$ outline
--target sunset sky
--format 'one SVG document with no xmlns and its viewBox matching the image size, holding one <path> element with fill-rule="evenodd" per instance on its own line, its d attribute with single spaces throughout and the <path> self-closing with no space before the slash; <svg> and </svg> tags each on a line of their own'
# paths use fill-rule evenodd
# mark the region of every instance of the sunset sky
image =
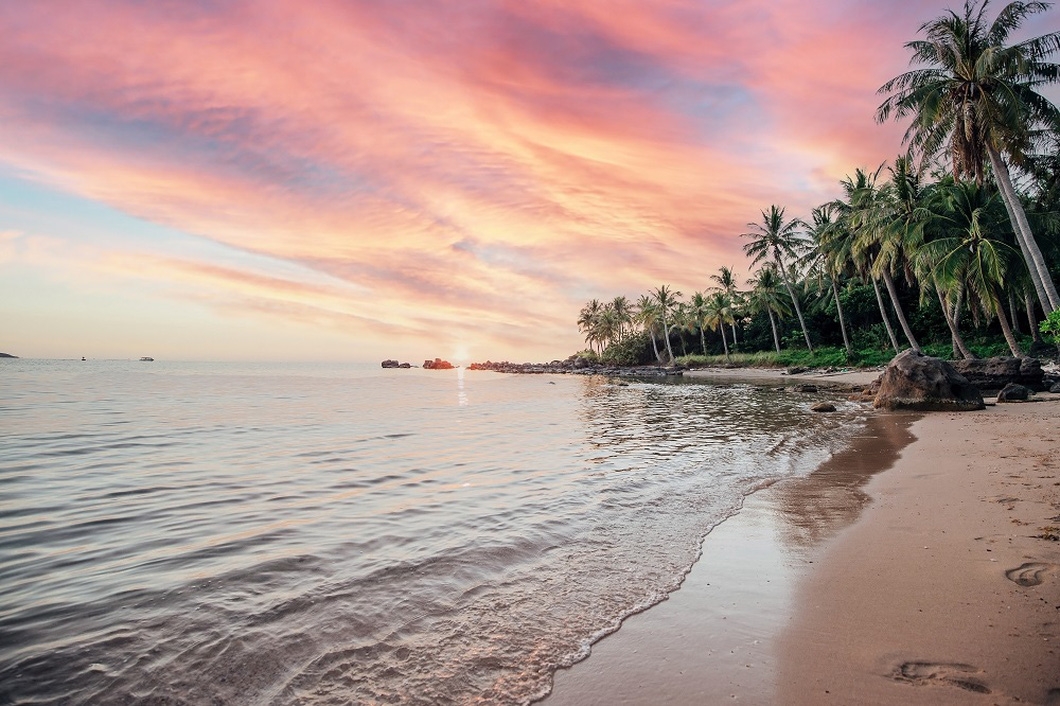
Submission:
<svg viewBox="0 0 1060 706">
<path fill-rule="evenodd" d="M 231 0 L 0 1 L 0 350 L 25 357 L 140 357 L 197 360 L 380 360 L 549 360 L 585 347 L 574 320 L 587 299 L 637 295 L 665 283 L 687 294 L 709 287 L 709 275 L 725 264 L 746 275 L 739 234 L 772 202 L 799 216 L 838 194 L 837 181 L 858 166 L 874 167 L 898 154 L 903 125 L 875 125 L 876 88 L 908 66 L 903 43 L 950 4 L 937 0 L 745 0 L 725 2 L 682 0 Z M 1028 21 L 1027 32 L 1041 35 L 1059 22 L 1056 9 Z"/>
</svg>

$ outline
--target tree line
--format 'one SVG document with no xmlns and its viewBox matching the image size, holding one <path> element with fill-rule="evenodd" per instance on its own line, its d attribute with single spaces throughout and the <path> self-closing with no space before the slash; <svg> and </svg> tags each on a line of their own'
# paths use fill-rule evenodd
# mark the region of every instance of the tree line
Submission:
<svg viewBox="0 0 1060 706">
<path fill-rule="evenodd" d="M 876 122 L 909 119 L 900 156 L 874 169 L 859 168 L 840 181 L 838 197 L 815 208 L 804 218 L 788 216 L 784 206 L 770 205 L 747 228 L 743 249 L 755 269 L 744 290 L 729 266 L 710 276 L 711 286 L 688 297 L 663 284 L 632 302 L 621 296 L 605 303 L 595 299 L 583 306 L 577 321 L 592 354 L 615 363 L 674 362 L 676 342 L 681 354 L 721 352 L 728 359 L 733 348 L 749 351 L 800 345 L 813 355 L 815 345 L 839 344 L 848 359 L 856 359 L 866 348 L 921 349 L 921 338 L 933 344 L 946 339 L 954 357 L 975 357 L 966 335 L 998 337 L 1015 357 L 1040 340 L 1039 328 L 1060 333 L 1060 301 L 1056 285 L 1060 243 L 1060 111 L 1040 90 L 1060 81 L 1060 66 L 1047 60 L 1060 46 L 1060 31 L 1013 43 L 1008 40 L 1027 16 L 1049 9 L 1044 2 L 1010 2 L 988 21 L 989 0 L 966 1 L 961 11 L 950 11 L 920 27 L 919 38 L 906 44 L 914 68 L 885 83 L 877 92 L 885 98 L 875 113 Z"/>
</svg>

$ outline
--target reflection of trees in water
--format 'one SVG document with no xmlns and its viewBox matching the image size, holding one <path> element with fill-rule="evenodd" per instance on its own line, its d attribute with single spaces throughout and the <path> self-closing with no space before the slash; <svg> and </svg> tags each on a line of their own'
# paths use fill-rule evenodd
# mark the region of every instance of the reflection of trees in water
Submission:
<svg viewBox="0 0 1060 706">
<path fill-rule="evenodd" d="M 780 529 L 785 543 L 792 549 L 809 549 L 855 521 L 870 498 L 862 489 L 873 475 L 890 467 L 898 458 L 902 449 L 914 439 L 908 428 L 917 417 L 909 414 L 884 414 L 870 417 L 863 433 L 854 439 L 851 445 L 833 456 L 807 477 L 791 480 L 778 487 L 777 511 L 785 523 Z"/>
<path fill-rule="evenodd" d="M 609 454 L 628 452 L 648 452 L 655 456 L 691 449 L 726 445 L 730 451 L 746 454 L 765 454 L 775 457 L 795 456 L 805 447 L 802 442 L 828 443 L 820 433 L 838 429 L 850 420 L 850 414 L 825 415 L 809 412 L 809 403 L 823 398 L 806 396 L 783 386 L 757 386 L 745 383 L 720 384 L 678 379 L 639 381 L 627 381 L 597 376 L 583 378 L 580 414 L 590 448 L 608 448 Z"/>
</svg>

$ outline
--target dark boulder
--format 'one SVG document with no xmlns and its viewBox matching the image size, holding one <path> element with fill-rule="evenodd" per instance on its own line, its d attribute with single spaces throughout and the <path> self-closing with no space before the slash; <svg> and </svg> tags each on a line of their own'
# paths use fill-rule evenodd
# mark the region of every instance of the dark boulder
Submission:
<svg viewBox="0 0 1060 706">
<path fill-rule="evenodd" d="M 1010 383 L 1017 383 L 1035 390 L 1044 390 L 1044 375 L 1039 358 L 996 357 L 985 359 L 953 361 L 954 368 L 974 385 L 983 390 L 1000 390 Z"/>
<path fill-rule="evenodd" d="M 803 384 L 795 387 L 795 391 L 802 393 L 818 393 L 818 386 L 811 384 Z"/>
<path fill-rule="evenodd" d="M 958 411 L 983 409 L 985 405 L 980 391 L 947 362 L 937 358 L 930 357 L 911 349 L 903 352 L 894 358 L 884 371 L 879 380 L 879 389 L 874 400 L 874 407 L 891 410 L 941 411 Z"/>
<path fill-rule="evenodd" d="M 834 404 L 827 402 L 818 402 L 811 407 L 811 411 L 816 412 L 822 413 L 826 413 L 835 412 L 836 408 Z"/>
<path fill-rule="evenodd" d="M 398 361 L 390 359 L 382 360 L 381 367 L 384 368 L 398 368 L 400 365 Z"/>
<path fill-rule="evenodd" d="M 997 403 L 1010 402 L 1027 401 L 1031 395 L 1031 391 L 1028 387 L 1015 383 L 1009 383 L 997 394 Z"/>
<path fill-rule="evenodd" d="M 1054 393 L 1060 393 L 1060 382 L 1056 382 L 1051 385 L 1049 389 L 1049 392 Z"/>
</svg>

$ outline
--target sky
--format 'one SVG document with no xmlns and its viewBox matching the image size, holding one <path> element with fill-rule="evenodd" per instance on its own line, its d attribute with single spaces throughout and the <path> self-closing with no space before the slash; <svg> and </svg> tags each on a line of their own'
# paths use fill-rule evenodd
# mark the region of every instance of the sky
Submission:
<svg viewBox="0 0 1060 706">
<path fill-rule="evenodd" d="M 937 0 L 511 0 L 0 0 L 0 351 L 24 357 L 378 361 L 384 358 L 539 361 L 565 357 L 585 346 L 574 322 L 587 300 L 638 296 L 663 283 L 688 295 L 711 286 L 709 277 L 723 265 L 748 274 L 740 235 L 772 203 L 796 217 L 839 195 L 838 181 L 857 167 L 875 167 L 899 154 L 904 125 L 874 123 L 878 86 L 909 67 L 904 43 L 951 4 Z M 1026 23 L 1035 35 L 1056 28 L 1057 9 Z"/>
</svg>

